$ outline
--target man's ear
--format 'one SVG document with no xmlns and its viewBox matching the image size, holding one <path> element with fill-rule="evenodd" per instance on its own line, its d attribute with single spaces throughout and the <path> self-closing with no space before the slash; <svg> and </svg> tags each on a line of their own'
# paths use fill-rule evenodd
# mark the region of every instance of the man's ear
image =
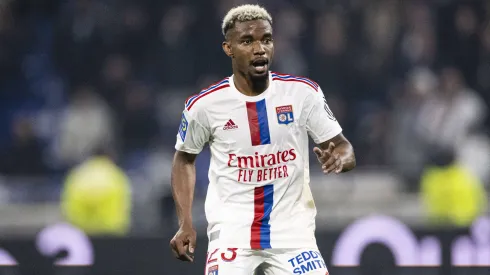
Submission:
<svg viewBox="0 0 490 275">
<path fill-rule="evenodd" d="M 226 55 L 233 58 L 233 55 L 230 42 L 226 41 L 225 40 L 222 44 L 223 51 L 224 51 Z"/>
</svg>

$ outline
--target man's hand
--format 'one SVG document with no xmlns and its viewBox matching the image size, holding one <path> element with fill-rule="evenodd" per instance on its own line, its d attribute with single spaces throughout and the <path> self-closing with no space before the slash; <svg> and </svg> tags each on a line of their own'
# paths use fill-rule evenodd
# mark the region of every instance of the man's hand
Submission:
<svg viewBox="0 0 490 275">
<path fill-rule="evenodd" d="M 332 172 L 334 172 L 338 174 L 343 171 L 343 164 L 339 154 L 334 152 L 335 146 L 334 142 L 330 142 L 327 150 L 323 150 L 315 146 L 313 150 L 315 154 L 316 154 L 319 161 L 322 166 L 322 171 L 323 169 L 324 174 L 329 174 Z"/>
<path fill-rule="evenodd" d="M 196 231 L 192 227 L 188 226 L 181 226 L 173 238 L 170 242 L 170 246 L 176 258 L 180 259 L 178 260 L 193 262 L 194 258 L 194 252 L 196 244 Z"/>
</svg>

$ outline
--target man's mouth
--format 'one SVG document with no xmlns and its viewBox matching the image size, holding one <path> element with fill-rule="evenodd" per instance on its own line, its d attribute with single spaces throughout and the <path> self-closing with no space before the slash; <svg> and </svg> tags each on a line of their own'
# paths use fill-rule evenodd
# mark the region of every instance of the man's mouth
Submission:
<svg viewBox="0 0 490 275">
<path fill-rule="evenodd" d="M 268 63 L 268 59 L 264 58 L 257 58 L 259 59 L 255 59 L 252 63 L 252 66 L 255 68 L 256 72 L 261 73 L 267 70 Z"/>
</svg>

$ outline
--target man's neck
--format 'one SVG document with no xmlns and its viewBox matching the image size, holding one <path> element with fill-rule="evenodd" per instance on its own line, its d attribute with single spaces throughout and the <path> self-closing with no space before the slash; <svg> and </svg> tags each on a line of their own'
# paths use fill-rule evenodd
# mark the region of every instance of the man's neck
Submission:
<svg viewBox="0 0 490 275">
<path fill-rule="evenodd" d="M 237 72 L 238 73 L 234 73 L 234 81 L 236 89 L 240 92 L 247 96 L 256 96 L 263 93 L 268 87 L 269 85 L 269 76 L 266 77 L 262 79 L 252 79 L 248 76 Z"/>
</svg>

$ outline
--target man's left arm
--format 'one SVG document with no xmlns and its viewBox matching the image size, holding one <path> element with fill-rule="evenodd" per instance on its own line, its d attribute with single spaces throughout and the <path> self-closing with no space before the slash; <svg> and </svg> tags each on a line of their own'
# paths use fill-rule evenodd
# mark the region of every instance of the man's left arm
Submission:
<svg viewBox="0 0 490 275">
<path fill-rule="evenodd" d="M 353 147 L 350 142 L 346 139 L 342 133 L 341 133 L 326 141 L 319 144 L 314 150 L 325 174 L 328 174 L 333 172 L 338 173 L 346 172 L 352 170 L 356 165 L 356 161 Z"/>
<path fill-rule="evenodd" d="M 306 128 L 309 134 L 317 145 L 313 151 L 316 154 L 324 172 L 329 173 L 334 172 L 338 173 L 350 171 L 356 166 L 355 156 L 353 147 L 350 142 L 346 139 L 342 133 L 342 128 L 328 105 L 322 90 L 318 87 L 318 92 L 310 94 L 305 100 L 304 109 L 306 113 Z"/>
</svg>

